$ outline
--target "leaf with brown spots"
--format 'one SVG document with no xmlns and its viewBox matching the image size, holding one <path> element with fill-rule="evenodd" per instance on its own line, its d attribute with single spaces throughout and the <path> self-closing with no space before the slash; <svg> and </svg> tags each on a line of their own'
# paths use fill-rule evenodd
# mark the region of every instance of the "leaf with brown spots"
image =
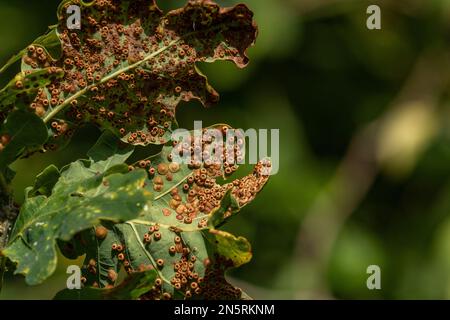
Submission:
<svg viewBox="0 0 450 320">
<path fill-rule="evenodd" d="M 219 95 L 208 83 L 207 78 L 197 69 L 196 62 L 232 61 L 241 69 L 249 63 L 245 50 L 255 42 L 257 31 L 252 12 L 243 4 L 228 8 L 221 8 L 211 0 L 190 0 L 183 8 L 164 13 L 158 8 L 154 0 L 95 0 L 87 4 L 78 0 L 65 0 L 60 6 L 58 12 L 59 22 L 57 30 L 62 49 L 61 57 L 54 59 L 45 44 L 36 43 L 28 47 L 22 59 L 22 72 L 35 72 L 52 67 L 64 70 L 64 76 L 40 87 L 39 92 L 29 104 L 29 109 L 39 114 L 47 124 L 55 122 L 66 127 L 64 131 L 56 130 L 52 125 L 54 140 L 63 134 L 66 139 L 71 136 L 67 132 L 83 123 L 96 123 L 99 127 L 109 129 L 126 142 L 136 145 L 163 144 L 168 141 L 172 130 L 177 126 L 175 118 L 176 108 L 181 101 L 200 100 L 206 107 L 218 101 Z M 73 4 L 79 5 L 81 9 L 81 30 L 68 30 L 66 24 L 67 17 L 66 8 Z M 13 100 L 8 103 L 5 108 L 15 108 Z"/>
<path fill-rule="evenodd" d="M 165 145 L 159 154 L 136 162 L 130 169 L 144 168 L 149 174 L 150 181 L 147 187 L 154 195 L 149 207 L 148 214 L 152 216 L 152 220 L 165 224 L 187 228 L 205 227 L 208 222 L 211 226 L 216 227 L 222 224 L 255 198 L 268 182 L 271 163 L 268 159 L 263 159 L 255 165 L 251 173 L 238 179 L 232 179 L 239 169 L 238 163 L 245 152 L 245 140 L 240 136 L 241 132 L 226 125 L 221 124 L 190 132 L 186 131 L 184 138 Z M 212 140 L 214 130 L 223 134 L 223 141 Z M 187 157 L 180 163 L 175 162 L 175 156 L 183 153 L 188 153 Z M 233 136 L 237 138 L 235 142 L 227 145 L 227 141 Z M 227 146 L 236 152 L 227 153 Z M 228 161 L 222 161 L 228 157 Z"/>
<path fill-rule="evenodd" d="M 137 272 L 130 275 L 119 285 L 115 287 L 106 289 L 88 287 L 80 290 L 74 290 L 66 289 L 59 292 L 57 294 L 54 298 L 56 300 L 134 300 L 138 298 L 143 294 L 150 290 L 156 278 L 156 273 L 153 271 L 146 271 L 144 272 Z"/>
<path fill-rule="evenodd" d="M 89 297 L 113 298 L 122 295 L 124 287 L 133 299 L 138 295 L 143 299 L 238 299 L 248 297 L 226 281 L 225 274 L 228 269 L 247 263 L 252 255 L 248 240 L 216 229 L 254 199 L 268 181 L 269 160 L 258 162 L 250 175 L 227 182 L 228 178 L 238 169 L 240 154 L 225 163 L 215 162 L 226 154 L 212 152 L 212 139 L 195 142 L 196 132 L 186 140 L 173 142 L 171 134 L 177 126 L 175 117 L 176 109 L 181 101 L 199 100 L 205 107 L 217 102 L 220 97 L 198 68 L 196 63 L 229 60 L 242 69 L 248 64 L 247 49 L 255 42 L 257 31 L 252 12 L 243 4 L 228 8 L 221 8 L 211 0 L 189 0 L 183 8 L 164 13 L 157 7 L 155 0 L 63 0 L 58 9 L 58 25 L 8 62 L 1 72 L 10 66 L 21 57 L 21 73 L 0 92 L 0 122 L 7 127 L 6 115 L 22 111 L 40 121 L 42 131 L 49 139 L 38 144 L 51 150 L 66 143 L 78 127 L 86 123 L 94 123 L 106 133 L 89 153 L 91 160 L 80 160 L 62 169 L 50 168 L 39 176 L 34 187 L 30 188 L 7 247 L 2 253 L 17 264 L 17 273 L 25 274 L 28 283 L 37 284 L 46 279 L 56 268 L 56 242 L 64 254 L 71 258 L 86 254 L 83 270 L 84 293 Z M 160 154 L 129 166 L 124 163 L 133 151 L 132 145 L 165 144 Z M 144 270 L 158 278 L 138 278 L 137 289 L 127 286 L 113 288 L 122 265 L 129 274 Z M 176 163 L 172 156 L 180 151 L 180 145 L 207 155 L 205 162 Z M 66 24 L 70 4 L 81 7 L 81 30 L 68 30 Z M 24 146 L 19 145 L 5 155 L 14 154 L 13 160 L 19 156 Z M 225 132 L 229 126 L 218 126 Z M 129 145 L 117 143 L 118 138 Z"/>
<path fill-rule="evenodd" d="M 108 271 L 118 272 L 122 266 L 128 273 L 147 270 L 155 270 L 159 281 L 142 299 L 162 299 L 170 297 L 176 299 L 194 298 L 217 299 L 235 299 L 244 298 L 240 289 L 234 287 L 226 281 L 225 274 L 228 269 L 240 266 L 250 261 L 252 256 L 250 244 L 247 240 L 215 229 L 253 200 L 265 185 L 268 180 L 268 171 L 263 170 L 269 165 L 268 161 L 259 162 L 251 174 L 228 182 L 220 180 L 230 177 L 237 170 L 237 166 L 230 171 L 226 169 L 236 164 L 219 165 L 216 161 L 221 154 L 211 155 L 207 158 L 213 162 L 186 164 L 179 164 L 171 160 L 174 153 L 179 152 L 178 146 L 183 145 L 187 148 L 199 142 L 203 153 L 215 148 L 206 135 L 207 130 L 215 128 L 231 133 L 231 127 L 220 125 L 203 130 L 188 132 L 184 139 L 165 146 L 160 154 L 134 163 L 137 169 L 145 169 L 148 173 L 147 187 L 149 198 L 139 217 L 122 224 L 103 224 L 108 230 L 106 238 L 98 239 L 93 229 L 80 235 L 85 243 L 78 255 L 87 254 L 83 266 L 83 274 L 86 286 L 94 286 L 107 287 L 115 284 Z M 202 137 L 200 141 L 195 141 L 195 137 Z M 134 166 L 129 166 L 130 171 L 134 171 Z"/>
<path fill-rule="evenodd" d="M 6 119 L 4 126 L 0 128 L 0 171 L 1 171 L 17 159 L 27 150 L 37 147 L 46 141 L 48 134 L 46 127 L 42 120 L 34 114 L 21 110 L 16 110 L 18 111 L 11 112 Z"/>
</svg>

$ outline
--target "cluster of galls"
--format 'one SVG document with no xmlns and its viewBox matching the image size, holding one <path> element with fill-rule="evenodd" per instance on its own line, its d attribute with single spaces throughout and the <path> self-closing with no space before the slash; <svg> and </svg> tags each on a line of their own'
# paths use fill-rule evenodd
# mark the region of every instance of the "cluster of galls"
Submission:
<svg viewBox="0 0 450 320">
<path fill-rule="evenodd" d="M 54 82 L 64 74 L 64 72 L 61 68 L 53 67 L 45 67 L 47 68 L 36 70 L 25 70 L 16 76 L 13 81 L 14 85 L 6 87 L 6 94 L 15 99 L 7 102 L 2 101 L 5 106 L 15 106 L 13 101 L 16 100 L 23 101 L 26 105 L 30 105 L 31 109 L 40 116 L 45 115 L 45 109 L 42 104 L 38 107 L 35 101 L 34 95 L 38 92 L 38 95 L 42 93 L 43 89 L 41 87 L 45 84 Z M 51 104 L 55 105 L 64 100 L 58 99 L 53 95 L 50 99 L 50 93 L 43 99 L 47 99 L 46 106 Z M 32 48 L 36 52 L 36 48 L 43 49 L 35 46 L 29 46 L 28 49 Z"/>
<path fill-rule="evenodd" d="M 97 262 L 95 259 L 90 259 L 87 265 L 83 265 L 83 271 L 91 274 L 94 276 L 96 276 L 98 271 L 98 267 Z M 86 276 L 82 276 L 81 278 L 81 282 L 84 286 L 87 282 L 87 278 Z M 91 287 L 99 288 L 99 283 L 96 281 L 94 281 L 91 285 L 93 286 Z M 114 286 L 111 284 L 109 284 L 105 287 L 110 288 Z"/>
<path fill-rule="evenodd" d="M 65 138 L 69 139 L 73 136 L 74 132 L 74 129 L 64 120 L 56 120 L 51 123 L 51 126 L 53 134 L 53 141 L 57 142 L 57 139 L 65 139 Z M 57 148 L 56 144 L 47 144 L 46 147 L 52 150 Z"/>
<path fill-rule="evenodd" d="M 157 278 L 152 288 L 146 293 L 139 298 L 141 300 L 168 300 L 172 299 L 172 295 L 168 292 L 164 292 L 163 287 L 163 281 L 161 278 Z"/>
<path fill-rule="evenodd" d="M 63 103 L 64 101 L 63 97 L 60 96 L 60 90 L 56 89 L 55 84 L 51 84 L 48 88 L 39 88 L 36 96 L 30 105 L 31 110 L 35 112 L 39 117 L 43 117 L 47 111 L 51 107 L 55 107 L 59 104 Z M 56 72 L 60 72 L 60 70 L 54 67 L 49 68 L 50 74 Z"/>
<path fill-rule="evenodd" d="M 96 279 L 97 274 L 99 271 L 99 267 L 97 262 L 95 259 L 91 258 L 86 264 L 82 266 L 83 274 L 81 281 L 83 285 L 89 285 L 96 288 L 100 287 L 100 284 L 95 280 L 88 284 L 88 279 Z M 106 238 L 108 233 L 108 229 L 101 225 L 95 227 L 95 237 L 100 241 Z M 104 288 L 112 288 L 118 276 L 116 271 L 111 268 L 108 272 L 108 280 L 107 278 L 108 283 Z M 80 241 L 83 246 L 87 245 L 82 235 L 78 233 L 74 238 Z M 123 250 L 122 246 L 119 250 Z"/>
<path fill-rule="evenodd" d="M 154 177 L 152 181 L 153 183 L 153 189 L 158 192 L 163 191 L 164 183 L 163 176 L 167 182 L 173 181 L 173 175 L 180 171 L 180 164 L 173 162 L 171 163 L 159 163 L 156 168 L 156 169 L 150 165 L 148 171 L 151 177 Z M 157 175 L 154 174 L 157 173 Z"/>
<path fill-rule="evenodd" d="M 225 271 L 229 268 L 233 267 L 233 262 L 219 255 L 215 255 L 213 261 L 208 261 L 206 268 L 205 275 L 200 287 L 203 292 L 203 298 L 207 300 L 223 300 L 225 299 L 238 300 L 241 298 L 242 292 L 240 289 L 233 286 L 226 281 L 225 276 Z"/>
<path fill-rule="evenodd" d="M 269 160 L 266 159 L 259 162 L 255 167 L 252 174 L 236 180 L 232 182 L 233 187 L 232 194 L 237 199 L 240 206 L 241 207 L 252 201 L 261 190 L 265 184 L 268 180 L 272 164 Z"/>
<path fill-rule="evenodd" d="M 63 74 L 63 69 L 55 66 L 49 67 L 50 61 L 43 48 L 38 46 L 32 45 L 28 47 L 28 52 L 23 59 L 24 59 L 25 64 L 31 60 L 33 65 L 37 65 L 36 61 L 40 62 L 36 52 L 44 52 L 40 57 L 46 57 L 46 62 L 41 65 L 38 65 L 39 70 L 28 69 L 17 75 L 14 80 L 14 86 L 9 88 L 15 96 L 16 99 L 21 101 L 30 106 L 31 111 L 35 112 L 39 117 L 43 117 L 50 106 L 55 106 L 63 102 L 64 100 L 60 95 L 54 84 Z M 41 88 L 44 83 L 52 83 L 46 88 Z"/>
<path fill-rule="evenodd" d="M 222 176 L 223 172 L 227 175 L 231 175 L 238 168 L 236 163 L 243 163 L 243 153 L 245 141 L 241 130 L 233 130 L 228 126 L 225 125 L 220 127 L 203 129 L 199 134 L 194 134 L 186 137 L 183 141 L 173 141 L 173 152 L 167 157 L 170 162 L 172 157 L 177 154 L 184 159 L 189 160 L 188 167 L 191 170 L 203 167 L 212 172 L 212 176 Z"/>
<path fill-rule="evenodd" d="M 240 67 L 246 64 L 245 50 L 254 40 L 256 32 L 250 11 L 244 6 L 238 6 L 233 9 L 219 10 L 218 6 L 208 1 L 191 1 L 186 8 L 174 11 L 165 17 L 152 1 L 142 0 L 123 2 L 116 0 L 96 0 L 91 6 L 83 6 L 82 31 L 67 31 L 65 13 L 60 16 L 59 34 L 62 45 L 62 58 L 56 62 L 41 46 L 30 46 L 22 61 L 32 69 L 50 68 L 51 73 L 64 70 L 64 79 L 50 78 L 52 84 L 40 90 L 29 106 L 39 117 L 43 117 L 53 108 L 71 102 L 64 114 L 57 114 L 58 120 L 51 123 L 55 139 L 72 133 L 72 123 L 92 122 L 115 131 L 131 144 L 165 143 L 175 114 L 175 108 L 182 99 L 186 101 L 196 98 L 207 104 L 217 102 L 218 94 L 207 85 L 206 79 L 195 70 L 195 62 L 210 59 L 233 59 Z M 230 156 L 222 152 L 217 159 L 212 152 L 212 138 L 207 138 L 199 144 L 203 161 L 194 160 L 187 166 L 193 171 L 182 186 L 171 191 L 170 207 L 162 209 L 162 215 L 169 216 L 174 212 L 178 220 L 190 225 L 200 213 L 206 215 L 198 224 L 199 229 L 207 225 L 207 215 L 220 204 L 227 191 L 231 189 L 241 206 L 250 201 L 265 183 L 268 178 L 261 174 L 261 166 L 268 166 L 260 163 L 252 175 L 221 186 L 216 183 L 216 178 L 224 175 L 230 175 L 237 170 L 236 162 L 240 162 L 242 155 L 237 152 L 234 161 L 225 161 Z M 211 287 L 211 283 L 225 283 L 223 272 L 228 263 L 217 258 L 203 279 L 194 270 L 195 258 L 183 244 L 180 237 L 176 235 L 173 245 L 167 249 L 171 256 L 181 252 L 181 259 L 174 264 L 175 275 L 170 281 L 175 288 L 184 292 L 187 298 L 204 292 L 206 297 L 215 298 L 215 292 L 227 291 L 230 296 L 240 297 L 240 291 L 222 284 Z M 148 159 L 139 163 L 139 167 L 147 169 L 150 174 L 155 192 L 162 192 L 180 170 L 180 165 L 172 161 L 170 153 L 166 161 L 155 166 Z M 110 249 L 130 274 L 133 270 L 122 243 L 114 243 Z M 171 295 L 162 288 L 163 281 L 158 277 L 153 288 L 145 297 L 170 299 Z M 142 240 L 147 245 L 162 238 L 159 225 L 150 227 Z M 191 154 L 197 154 L 197 141 L 183 141 L 178 152 L 188 149 Z M 88 273 L 95 275 L 98 271 L 98 263 L 92 258 L 85 267 Z M 155 56 L 144 63 L 116 74 L 116 70 L 139 62 L 156 52 Z M 107 272 L 110 283 L 114 283 L 118 277 L 116 271 L 111 269 Z M 158 269 L 164 268 L 166 263 L 162 258 L 155 260 Z M 101 228 L 96 228 L 96 236 L 102 240 L 105 236 Z M 62 13 L 70 4 L 79 4 L 79 0 L 74 0 L 65 4 Z M 183 40 L 179 37 L 190 33 L 192 38 Z M 16 89 L 23 88 L 26 84 L 17 82 Z M 139 266 L 140 272 L 153 266 Z M 218 28 L 206 29 L 214 23 Z M 72 95 L 82 93 L 76 100 Z M 123 21 L 132 22 L 124 26 Z M 217 31 L 223 34 L 217 38 Z M 100 284 L 93 282 L 94 287 Z"/>
<path fill-rule="evenodd" d="M 204 168 L 194 170 L 193 175 L 189 177 L 183 186 L 183 190 L 186 194 L 186 203 L 181 202 L 178 193 L 178 188 L 172 191 L 172 199 L 170 202 L 170 207 L 176 211 L 178 220 L 182 220 L 183 214 L 187 216 L 189 220 L 184 219 L 184 223 L 191 223 L 200 213 L 206 216 L 198 222 L 198 228 L 204 228 L 207 224 L 207 216 L 221 205 L 222 200 L 229 189 L 238 202 L 241 207 L 252 201 L 258 192 L 260 191 L 267 181 L 268 177 L 261 174 L 263 164 L 259 163 L 255 168 L 253 174 L 223 185 L 216 184 L 216 174 Z M 231 214 L 233 208 L 229 207 L 225 213 L 225 218 Z"/>
<path fill-rule="evenodd" d="M 130 262 L 127 258 L 124 245 L 120 243 L 113 243 L 111 247 L 112 253 L 112 254 L 116 256 L 118 260 L 123 266 L 125 271 L 129 274 L 133 272 L 134 272 L 134 270 Z M 143 270 L 139 270 L 141 271 L 145 271 L 144 267 Z"/>
<path fill-rule="evenodd" d="M 62 56 L 57 62 L 40 46 L 30 46 L 22 61 L 33 70 L 56 66 L 64 70 L 64 79 L 55 79 L 43 92 L 39 93 L 33 103 L 36 114 L 42 116 L 56 106 L 70 104 L 64 114 L 59 114 L 58 118 L 68 120 L 72 123 L 92 122 L 115 131 L 130 143 L 142 145 L 166 143 L 178 103 L 196 98 L 206 105 L 217 102 L 218 94 L 208 85 L 205 77 L 197 72 L 194 62 L 212 59 L 231 59 L 242 67 L 246 65 L 245 49 L 253 43 L 256 33 L 251 13 L 244 5 L 222 10 L 212 2 L 192 1 L 184 8 L 172 11 L 165 16 L 154 2 L 142 1 L 123 2 L 116 0 L 99 0 L 84 8 L 81 31 L 66 29 L 67 18 L 66 9 L 70 4 L 79 4 L 78 0 L 65 3 L 60 13 L 59 36 L 62 43 Z M 77 99 L 71 97 L 82 92 Z M 213 24 L 219 27 L 210 28 Z"/>
<path fill-rule="evenodd" d="M 234 61 L 238 66 L 243 67 L 248 63 L 248 59 L 246 55 L 245 50 L 254 43 L 257 33 L 257 27 L 253 19 L 253 14 L 246 5 L 240 4 L 230 8 L 220 8 L 220 6 L 212 1 L 198 1 L 192 0 L 182 9 L 175 10 L 168 14 L 168 25 L 179 33 L 186 33 L 187 30 L 197 32 L 197 37 L 202 39 L 203 44 L 198 52 L 198 56 L 216 59 L 225 59 Z M 212 27 L 210 26 L 220 26 L 222 30 Z M 221 32 L 219 38 L 217 32 Z"/>
<path fill-rule="evenodd" d="M 237 200 L 241 207 L 252 201 L 268 180 L 268 175 L 271 165 L 270 161 L 264 160 L 256 165 L 252 174 L 232 182 L 221 185 L 216 182 L 217 178 L 233 174 L 238 169 L 237 162 L 242 161 L 244 144 L 244 138 L 238 134 L 233 138 L 227 137 L 228 142 L 232 147 L 228 149 L 208 135 L 208 129 L 204 129 L 201 135 L 192 134 L 183 141 L 173 141 L 173 149 L 165 146 L 162 161 L 155 167 L 150 160 L 139 161 L 136 166 L 147 170 L 152 180 L 153 190 L 159 194 L 170 190 L 169 208 L 162 208 L 162 214 L 167 217 L 174 214 L 179 221 L 190 224 L 199 216 L 204 215 L 206 216 L 198 222 L 198 228 L 204 228 L 207 224 L 207 217 L 215 208 L 219 207 L 227 191 L 231 190 L 232 194 Z M 192 159 L 187 166 L 193 173 L 178 187 L 174 187 L 174 174 L 180 171 L 180 165 L 173 161 L 173 155 L 178 153 L 180 156 L 188 154 Z M 227 125 L 220 128 L 224 137 L 230 129 Z M 225 218 L 233 212 L 231 206 L 225 213 Z M 130 166 L 130 171 L 136 167 Z"/>
<path fill-rule="evenodd" d="M 149 245 L 152 241 L 152 240 L 156 241 L 160 241 L 162 237 L 162 235 L 160 231 L 160 227 L 158 224 L 154 224 L 156 225 L 149 227 L 148 232 L 144 234 L 144 236 L 143 240 L 144 244 Z M 161 269 L 164 265 L 164 260 L 160 259 L 157 262 L 157 264 Z"/>
<path fill-rule="evenodd" d="M 33 69 L 38 69 L 48 68 L 53 66 L 51 57 L 48 54 L 45 49 L 39 46 L 30 45 L 27 49 L 27 53 L 28 54 L 23 57 L 23 62 L 27 65 L 28 65 Z M 21 85 L 17 83 L 16 87 L 20 89 Z"/>
<path fill-rule="evenodd" d="M 204 279 L 195 271 L 195 264 L 197 260 L 196 256 L 192 254 L 188 246 L 184 245 L 181 237 L 176 232 L 173 240 L 173 244 L 168 249 L 168 254 L 171 256 L 175 256 L 176 254 L 180 254 L 180 258 L 172 263 L 174 270 L 174 276 L 170 279 L 170 283 L 178 292 L 182 292 L 185 297 L 190 298 L 203 292 L 200 286 Z M 167 292 L 164 292 L 161 279 L 157 278 L 153 287 L 148 293 L 141 297 L 143 299 L 170 299 L 171 295 Z M 158 224 L 150 227 L 148 232 L 144 236 L 143 242 L 147 244 L 151 243 L 151 241 L 159 241 L 161 237 Z M 162 258 L 155 260 L 157 267 L 160 270 L 165 267 L 165 262 Z"/>
</svg>

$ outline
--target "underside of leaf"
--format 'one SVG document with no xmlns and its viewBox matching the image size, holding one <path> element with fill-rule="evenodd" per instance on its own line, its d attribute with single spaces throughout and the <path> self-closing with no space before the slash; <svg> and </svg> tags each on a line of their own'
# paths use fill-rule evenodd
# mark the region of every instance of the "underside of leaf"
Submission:
<svg viewBox="0 0 450 320">
<path fill-rule="evenodd" d="M 250 175 L 220 185 L 216 180 L 226 178 L 238 169 L 234 162 L 220 165 L 217 161 L 225 154 L 210 154 L 208 163 L 179 164 L 172 160 L 173 151 L 179 152 L 179 147 L 189 142 L 188 151 L 191 145 L 199 143 L 204 154 L 216 149 L 211 147 L 215 144 L 204 135 L 207 129 L 191 132 L 187 139 L 165 146 L 160 154 L 137 162 L 134 166 L 129 166 L 129 170 L 146 169 L 149 179 L 146 189 L 154 195 L 149 198 L 139 217 L 123 224 L 104 224 L 79 235 L 78 241 L 84 243 L 83 249 L 78 255 L 86 254 L 83 271 L 85 285 L 108 288 L 115 285 L 119 271 L 123 268 L 130 274 L 154 269 L 158 275 L 153 288 L 141 298 L 146 299 L 190 298 L 195 299 L 240 299 L 242 292 L 228 283 L 225 278 L 225 272 L 230 268 L 237 267 L 248 262 L 251 258 L 251 247 L 247 240 L 215 229 L 252 200 L 262 190 L 268 179 L 266 168 L 271 166 L 268 159 L 257 164 Z M 107 230 L 106 234 L 97 235 L 99 228 Z M 229 126 L 215 126 L 221 130 L 230 130 Z M 201 141 L 196 141 L 196 137 L 203 137 Z"/>
<path fill-rule="evenodd" d="M 269 159 L 261 160 L 250 174 L 241 178 L 231 179 L 243 157 L 244 137 L 237 135 L 231 158 L 227 148 L 222 148 L 219 144 L 230 140 L 227 134 L 233 129 L 224 124 L 194 131 L 176 141 L 172 134 L 177 127 L 175 116 L 180 101 L 198 100 L 206 107 L 218 101 L 219 96 L 199 69 L 196 63 L 229 60 L 242 69 L 248 64 L 247 49 L 255 43 L 257 31 L 252 12 L 243 4 L 223 9 L 211 0 L 189 0 L 183 8 L 164 13 L 158 8 L 155 0 L 63 0 L 58 9 L 59 22 L 27 48 L 9 60 L 0 73 L 21 59 L 21 72 L 0 91 L 0 165 L 5 168 L 19 157 L 37 150 L 50 150 L 65 145 L 76 129 L 86 123 L 93 123 L 103 130 L 103 135 L 89 153 L 90 160 L 79 160 L 61 169 L 51 166 L 38 175 L 34 186 L 26 189 L 26 200 L 3 254 L 17 264 L 16 273 L 25 274 L 28 284 L 39 284 L 52 274 L 56 266 L 56 244 L 66 257 L 73 259 L 85 254 L 83 266 L 83 290 L 63 291 L 56 298 L 80 299 L 247 299 L 247 295 L 227 282 L 225 275 L 228 270 L 249 262 L 252 256 L 251 247 L 247 240 L 217 229 L 253 200 L 267 183 L 271 166 Z M 132 164 L 125 163 L 134 151 L 133 145 L 164 144 L 160 153 Z M 75 4 L 81 8 L 81 29 L 68 30 L 68 7 Z M 124 269 L 130 276 L 118 285 L 118 274 Z M 219 138 L 207 135 L 212 128 L 224 134 Z M 177 154 L 191 157 L 190 161 L 178 161 Z"/>
<path fill-rule="evenodd" d="M 219 95 L 208 83 L 206 78 L 196 67 L 197 62 L 212 62 L 218 60 L 229 60 L 243 68 L 248 62 L 245 50 L 255 42 L 257 31 L 252 12 L 243 4 L 230 8 L 221 8 L 210 0 L 191 0 L 182 8 L 164 14 L 157 6 L 154 0 L 97 0 L 86 4 L 79 0 L 63 1 L 58 13 L 59 23 L 56 30 L 62 47 L 62 55 L 57 59 L 53 58 L 42 41 L 29 46 L 22 59 L 22 72 L 34 74 L 53 67 L 64 71 L 63 77 L 40 86 L 37 95 L 20 95 L 29 109 L 51 124 L 53 141 L 48 143 L 54 147 L 63 143 L 60 138 L 68 139 L 80 124 L 88 122 L 111 130 L 125 141 L 133 145 L 163 144 L 168 141 L 171 130 L 176 126 L 175 116 L 176 108 L 180 101 L 200 100 L 206 107 L 218 101 Z M 72 4 L 81 6 L 81 30 L 68 30 L 66 23 L 68 16 L 66 10 Z M 9 111 L 15 105 L 0 93 L 0 101 L 5 100 L 0 109 Z M 48 46 L 54 49 L 54 40 Z"/>
</svg>

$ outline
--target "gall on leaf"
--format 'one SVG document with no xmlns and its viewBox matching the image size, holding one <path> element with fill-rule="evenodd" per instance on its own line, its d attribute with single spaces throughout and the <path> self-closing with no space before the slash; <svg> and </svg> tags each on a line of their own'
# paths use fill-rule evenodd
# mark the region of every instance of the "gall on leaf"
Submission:
<svg viewBox="0 0 450 320">
<path fill-rule="evenodd" d="M 189 0 L 185 7 L 165 13 L 160 10 L 154 0 L 96 0 L 86 3 L 75 0 L 64 0 L 58 10 L 59 23 L 56 30 L 61 46 L 60 56 L 56 58 L 52 56 L 44 42 L 34 44 L 23 51 L 22 72 L 34 73 L 53 68 L 64 71 L 62 78 L 50 78 L 50 83 L 41 82 L 39 92 L 30 99 L 28 107 L 49 124 L 56 120 L 62 122 L 64 130 L 49 126 L 52 133 L 49 143 L 53 148 L 63 145 L 77 127 L 84 123 L 96 123 L 100 128 L 111 130 L 125 142 L 135 145 L 164 144 L 170 139 L 170 133 L 177 126 L 175 118 L 176 107 L 182 101 L 199 100 L 203 105 L 208 106 L 218 101 L 219 95 L 208 83 L 207 79 L 196 66 L 196 62 L 213 62 L 217 60 L 230 60 L 242 69 L 248 62 L 246 51 L 255 42 L 257 31 L 252 12 L 243 4 L 228 8 L 222 8 L 212 1 Z M 66 23 L 68 16 L 66 10 L 72 4 L 81 5 L 81 30 L 68 30 Z M 15 106 L 6 104 L 6 110 Z M 54 50 L 54 40 L 50 45 Z M 5 98 L 0 93 L 0 101 Z"/>
</svg>

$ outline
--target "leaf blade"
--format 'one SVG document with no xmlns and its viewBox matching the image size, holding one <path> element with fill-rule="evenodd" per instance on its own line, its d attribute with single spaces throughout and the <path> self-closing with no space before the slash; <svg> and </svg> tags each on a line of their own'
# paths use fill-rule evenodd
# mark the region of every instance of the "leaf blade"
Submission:
<svg viewBox="0 0 450 320">
<path fill-rule="evenodd" d="M 135 218 L 141 210 L 146 198 L 145 191 L 142 187 L 146 178 L 145 171 L 136 171 L 125 174 L 115 173 L 108 175 L 90 171 L 88 167 L 76 163 L 63 172 L 49 197 L 41 196 L 32 197 L 27 200 L 22 208 L 11 235 L 10 242 L 3 252 L 8 258 L 17 264 L 16 273 L 25 274 L 27 283 L 32 284 L 39 284 L 52 274 L 56 267 L 56 239 L 67 241 L 79 232 L 99 223 L 103 220 L 119 222 Z"/>
<path fill-rule="evenodd" d="M 3 134 L 8 136 L 9 140 L 7 145 L 0 152 L 0 168 L 5 167 L 15 161 L 21 154 L 24 149 L 35 147 L 45 143 L 48 137 L 48 135 L 46 127 L 40 118 L 33 114 L 25 111 L 18 110 L 10 114 L 7 119 L 3 129 Z"/>
</svg>

